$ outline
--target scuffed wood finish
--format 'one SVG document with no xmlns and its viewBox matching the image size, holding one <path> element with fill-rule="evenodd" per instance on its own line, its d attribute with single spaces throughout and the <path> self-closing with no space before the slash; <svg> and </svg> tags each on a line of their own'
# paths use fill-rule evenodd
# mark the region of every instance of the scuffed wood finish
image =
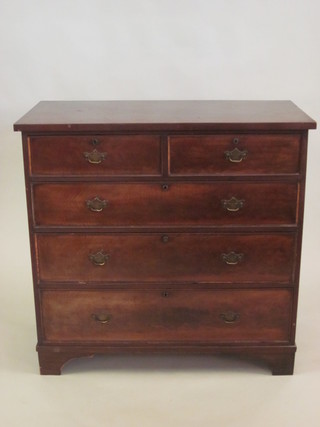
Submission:
<svg viewBox="0 0 320 427">
<path fill-rule="evenodd" d="M 314 129 L 317 123 L 290 101 L 209 101 L 42 101 L 18 121 L 14 124 L 14 129 L 25 132 L 95 132 L 102 131 L 106 132 L 143 131 L 181 131 L 186 130 L 191 132 L 205 130 L 212 132 L 221 131 L 260 131 L 297 130 Z"/>
<path fill-rule="evenodd" d="M 292 298 L 292 290 L 278 290 L 208 291 L 180 291 L 174 290 L 164 291 L 89 291 L 42 291 L 42 310 L 44 334 L 44 342 L 50 343 L 73 342 L 107 342 L 120 341 L 161 342 L 218 343 L 252 343 L 289 342 L 289 328 L 291 316 Z M 231 311 L 238 317 L 228 323 L 223 319 L 223 315 Z M 103 319 L 107 316 L 108 320 L 104 324 L 95 318 Z"/>
<path fill-rule="evenodd" d="M 293 374 L 303 218 L 308 129 L 316 128 L 316 123 L 290 101 L 57 101 L 41 102 L 13 126 L 22 132 L 38 339 L 37 349 L 41 374 L 59 375 L 65 363 L 77 357 L 91 357 L 97 354 L 192 354 L 231 355 L 248 360 L 258 360 L 269 367 L 274 375 Z"/>
<path fill-rule="evenodd" d="M 273 375 L 292 375 L 294 370 L 294 363 L 296 347 L 288 345 L 279 345 L 275 347 L 274 345 L 229 345 L 189 345 L 184 344 L 178 345 L 174 345 L 171 343 L 162 343 L 156 346 L 145 342 L 142 344 L 115 344 L 106 346 L 104 345 L 65 345 L 38 345 L 37 348 L 39 359 L 40 371 L 42 375 L 60 375 L 63 366 L 73 359 L 83 357 L 91 357 L 101 354 L 119 355 L 124 354 L 136 355 L 147 354 L 151 356 L 155 354 L 194 355 L 231 356 L 237 357 L 246 361 L 261 362 L 261 367 L 266 367 L 270 369 Z"/>
<path fill-rule="evenodd" d="M 93 357 L 94 353 L 89 351 L 85 352 L 79 352 L 79 350 L 54 347 L 37 346 L 38 355 L 40 372 L 41 375 L 60 375 L 62 367 L 68 362 L 73 359 L 81 357 Z"/>
<path fill-rule="evenodd" d="M 291 174 L 298 173 L 299 167 L 300 135 L 296 134 L 270 134 L 266 135 L 262 134 L 234 134 L 228 135 L 223 134 L 219 135 L 178 135 L 169 137 L 169 148 L 170 170 L 170 175 L 209 175 L 224 174 L 233 175 L 240 174 L 244 175 L 257 174 Z M 235 149 L 245 153 L 245 157 L 240 162 L 233 162 L 227 159 L 226 152 L 231 152 Z"/>
<path fill-rule="evenodd" d="M 46 233 L 37 235 L 37 260 L 39 271 L 39 279 L 41 283 L 64 282 L 84 283 L 97 282 L 107 283 L 114 282 L 138 282 L 142 283 L 177 282 L 240 283 L 270 283 L 292 284 L 294 255 L 295 251 L 295 234 L 222 234 L 151 234 L 73 234 L 50 235 Z M 102 251 L 108 257 L 104 265 L 95 265 L 89 257 Z M 237 264 L 230 265 L 224 261 L 223 256 L 234 252 L 241 254 L 241 258 Z"/>
<path fill-rule="evenodd" d="M 240 182 L 198 183 L 174 183 L 169 184 L 153 183 L 134 183 L 126 184 L 122 183 L 104 184 L 100 183 L 88 184 L 33 184 L 34 222 L 35 226 L 120 226 L 141 227 L 146 226 L 163 227 L 167 226 L 262 225 L 296 225 L 297 183 L 254 183 Z M 223 201 L 233 197 L 243 201 L 243 207 L 236 211 L 229 211 L 224 208 Z M 99 212 L 92 212 L 87 206 L 87 201 L 97 197 L 106 203 L 105 208 Z"/>
<path fill-rule="evenodd" d="M 29 146 L 31 174 L 37 176 L 82 176 L 86 175 L 101 176 L 107 176 L 118 175 L 122 176 L 131 175 L 161 175 L 160 137 L 157 135 L 105 135 L 65 135 L 63 136 L 33 136 L 29 138 Z M 90 155 L 94 150 L 104 157 L 97 163 L 91 163 L 86 159 L 86 155 Z"/>
</svg>

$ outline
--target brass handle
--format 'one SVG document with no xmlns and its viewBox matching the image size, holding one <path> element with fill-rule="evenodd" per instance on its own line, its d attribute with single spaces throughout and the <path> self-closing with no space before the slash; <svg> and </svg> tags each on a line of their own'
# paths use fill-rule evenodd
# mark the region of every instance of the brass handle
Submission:
<svg viewBox="0 0 320 427">
<path fill-rule="evenodd" d="M 104 266 L 108 260 L 109 259 L 109 255 L 104 253 L 103 251 L 99 251 L 98 253 L 92 254 L 89 255 L 89 258 L 92 263 L 97 266 Z"/>
<path fill-rule="evenodd" d="M 239 318 L 240 317 L 239 313 L 238 313 L 231 311 L 227 311 L 225 312 L 220 314 L 220 318 L 226 323 L 235 323 Z"/>
<path fill-rule="evenodd" d="M 87 207 L 93 212 L 101 212 L 106 206 L 107 205 L 107 201 L 106 200 L 102 200 L 97 196 L 90 200 L 87 200 L 86 203 Z"/>
<path fill-rule="evenodd" d="M 96 321 L 103 324 L 110 322 L 111 318 L 111 316 L 109 314 L 105 313 L 102 313 L 98 314 L 92 314 L 91 317 Z"/>
<path fill-rule="evenodd" d="M 91 152 L 84 152 L 83 154 L 85 158 L 89 163 L 94 164 L 99 164 L 103 162 L 101 161 L 104 161 L 107 154 L 108 153 L 102 152 L 100 152 L 95 149 Z"/>
<path fill-rule="evenodd" d="M 240 253 L 236 253 L 232 251 L 233 252 L 227 253 L 229 254 L 224 253 L 221 255 L 222 259 L 226 264 L 231 265 L 237 265 L 243 258 L 244 254 Z"/>
<path fill-rule="evenodd" d="M 239 150 L 237 147 L 233 149 L 234 150 L 224 152 L 226 159 L 234 163 L 238 163 L 242 162 L 243 159 L 245 159 L 248 153 L 248 151 L 246 150 Z"/>
<path fill-rule="evenodd" d="M 221 201 L 224 209 L 225 209 L 229 211 L 234 212 L 238 211 L 244 206 L 245 200 L 241 199 L 237 199 L 236 197 L 232 197 L 229 199 L 224 199 Z"/>
</svg>

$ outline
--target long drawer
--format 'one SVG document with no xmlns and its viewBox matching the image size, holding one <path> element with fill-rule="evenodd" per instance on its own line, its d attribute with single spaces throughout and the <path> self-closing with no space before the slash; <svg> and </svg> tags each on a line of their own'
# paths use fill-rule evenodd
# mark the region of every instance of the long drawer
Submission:
<svg viewBox="0 0 320 427">
<path fill-rule="evenodd" d="M 244 134 L 240 135 L 222 134 L 220 135 L 178 135 L 169 137 L 169 170 L 172 175 L 210 175 L 225 174 L 230 175 L 239 174 L 243 175 L 250 174 L 293 174 L 299 172 L 300 135 L 296 134 Z"/>
<path fill-rule="evenodd" d="M 82 176 L 87 175 L 91 176 L 132 175 L 159 175 L 161 171 L 161 158 L 160 137 L 156 135 L 59 135 L 55 136 L 33 136 L 28 138 L 28 145 L 30 161 L 30 175 L 54 176 L 58 175 L 65 176 Z"/>
<path fill-rule="evenodd" d="M 42 291 L 41 306 L 44 342 L 116 342 L 176 342 L 237 343 L 245 342 L 256 343 L 273 343 L 288 342 L 289 338 L 292 307 L 292 292 L 287 289 L 272 290 L 184 291 L 64 291 Z"/>
<path fill-rule="evenodd" d="M 34 184 L 32 190 L 34 225 L 40 226 L 171 226 L 255 225 L 284 224 L 289 225 L 296 224 L 298 184 L 294 183 L 232 182 L 217 182 L 213 183 L 170 183 L 162 185 L 158 183 L 96 183 L 92 184 L 84 183 L 76 183 Z"/>
<path fill-rule="evenodd" d="M 291 234 L 189 234 L 178 234 L 174 233 L 162 234 L 49 234 L 36 235 L 37 261 L 40 283 L 65 282 L 81 283 L 86 282 L 169 282 L 254 283 L 272 283 L 291 284 L 293 277 L 293 264 L 295 249 L 295 236 Z"/>
</svg>

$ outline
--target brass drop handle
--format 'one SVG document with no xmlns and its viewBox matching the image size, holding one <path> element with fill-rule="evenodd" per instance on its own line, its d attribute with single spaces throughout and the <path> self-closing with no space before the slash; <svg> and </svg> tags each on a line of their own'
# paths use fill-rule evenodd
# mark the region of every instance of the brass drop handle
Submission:
<svg viewBox="0 0 320 427">
<path fill-rule="evenodd" d="M 235 212 L 240 210 L 244 206 L 245 202 L 245 200 L 243 199 L 237 199 L 236 197 L 232 197 L 229 199 L 224 199 L 221 201 L 222 203 L 223 208 L 231 212 Z"/>
<path fill-rule="evenodd" d="M 100 323 L 103 324 L 109 323 L 111 319 L 111 316 L 109 314 L 105 313 L 101 313 L 99 314 L 92 314 L 91 316 L 95 321 Z"/>
<path fill-rule="evenodd" d="M 108 260 L 109 259 L 109 255 L 105 253 L 103 252 L 105 251 L 100 251 L 92 255 L 91 253 L 89 256 L 89 258 L 92 263 L 97 266 L 104 266 Z"/>
<path fill-rule="evenodd" d="M 98 164 L 103 163 L 101 162 L 105 160 L 107 153 L 105 152 L 99 152 L 99 151 L 95 149 L 94 148 L 92 152 L 84 152 L 83 154 L 85 158 L 89 163 L 94 164 Z"/>
<path fill-rule="evenodd" d="M 233 149 L 234 150 L 224 152 L 226 159 L 233 163 L 239 163 L 247 157 L 248 151 L 246 150 L 239 150 L 237 147 Z"/>
<path fill-rule="evenodd" d="M 240 316 L 239 313 L 237 313 L 233 311 L 227 311 L 225 312 L 220 314 L 220 318 L 226 323 L 234 323 L 238 320 Z"/>
<path fill-rule="evenodd" d="M 222 259 L 226 264 L 231 265 L 237 265 L 243 258 L 244 254 L 242 253 L 237 253 L 233 251 L 232 252 L 225 254 L 227 253 L 224 253 L 221 255 Z"/>
<path fill-rule="evenodd" d="M 86 204 L 89 209 L 93 212 L 100 212 L 106 207 L 107 203 L 107 201 L 106 200 L 102 200 L 97 196 L 92 199 L 86 201 Z"/>
</svg>

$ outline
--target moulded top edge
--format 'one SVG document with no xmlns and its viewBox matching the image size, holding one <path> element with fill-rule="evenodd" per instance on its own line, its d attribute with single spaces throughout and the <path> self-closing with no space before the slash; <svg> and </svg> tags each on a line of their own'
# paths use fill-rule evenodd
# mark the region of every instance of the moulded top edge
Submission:
<svg viewBox="0 0 320 427">
<path fill-rule="evenodd" d="M 26 132 L 83 131 L 179 131 L 205 130 L 213 131 L 224 130 L 303 130 L 316 128 L 316 122 L 290 101 L 41 101 L 37 105 L 14 124 L 14 130 Z"/>
</svg>

